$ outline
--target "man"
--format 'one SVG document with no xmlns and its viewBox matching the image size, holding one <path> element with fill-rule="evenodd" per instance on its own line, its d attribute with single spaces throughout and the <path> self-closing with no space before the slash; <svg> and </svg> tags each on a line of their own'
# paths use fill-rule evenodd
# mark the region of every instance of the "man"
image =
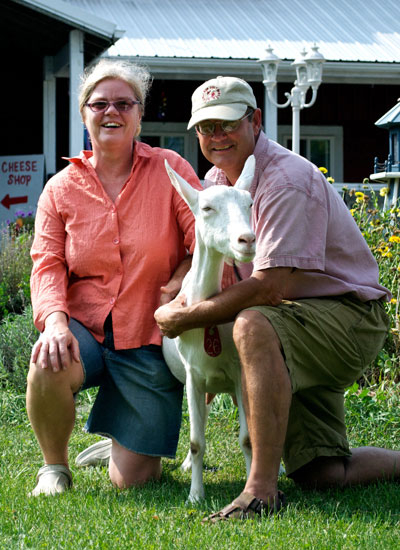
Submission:
<svg viewBox="0 0 400 550">
<path fill-rule="evenodd" d="M 205 177 L 205 185 L 234 185 L 249 154 L 256 156 L 256 171 L 251 191 L 254 200 L 253 225 L 257 238 L 257 251 L 251 276 L 241 271 L 243 279 L 212 298 L 188 307 L 175 300 L 157 310 L 156 319 L 164 334 L 172 338 L 191 328 L 209 326 L 234 320 L 234 339 L 241 359 L 243 395 L 253 454 L 250 474 L 241 495 L 225 508 L 210 517 L 211 521 L 236 517 L 244 518 L 279 510 L 285 500 L 277 487 L 280 459 L 284 459 L 287 475 L 304 487 L 346 486 L 400 477 L 400 452 L 368 447 L 349 450 L 344 422 L 344 389 L 358 379 L 383 345 L 389 323 L 382 303 L 391 296 L 378 282 L 378 267 L 350 213 L 337 192 L 330 186 L 317 168 L 305 159 L 269 140 L 261 130 L 261 114 L 250 86 L 242 80 L 230 77 L 219 77 L 203 83 L 192 95 L 192 115 L 188 127 L 195 126 L 202 152 L 214 166 Z M 109 456 L 109 443 L 105 441 L 90 447 L 78 459 L 80 465 L 96 463 L 103 453 Z"/>
<path fill-rule="evenodd" d="M 349 450 L 344 421 L 344 389 L 357 380 L 382 347 L 388 328 L 388 319 L 382 302 L 391 298 L 389 292 L 378 283 L 378 267 L 350 213 L 339 195 L 314 165 L 268 139 L 261 129 L 261 114 L 250 86 L 243 80 L 231 77 L 218 77 L 202 84 L 192 95 L 192 116 L 187 128 L 195 127 L 202 153 L 215 166 L 205 175 L 205 185 L 235 185 L 248 155 L 255 154 L 256 171 L 251 191 L 254 201 L 252 219 L 257 238 L 257 250 L 252 274 L 207 300 L 188 307 L 175 300 L 157 310 L 156 319 L 163 334 L 173 338 L 188 329 L 210 326 L 234 320 L 234 340 L 241 359 L 243 395 L 252 448 L 252 467 L 243 492 L 233 503 L 210 517 L 211 521 L 236 517 L 244 518 L 279 510 L 285 500 L 277 485 L 280 462 L 283 457 L 288 476 L 304 487 L 326 488 L 332 486 L 341 487 L 400 477 L 400 452 L 368 447 Z"/>
</svg>

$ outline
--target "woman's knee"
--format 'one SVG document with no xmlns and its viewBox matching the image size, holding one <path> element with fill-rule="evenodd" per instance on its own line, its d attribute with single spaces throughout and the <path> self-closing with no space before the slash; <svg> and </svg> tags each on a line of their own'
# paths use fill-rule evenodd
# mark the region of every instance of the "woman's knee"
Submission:
<svg viewBox="0 0 400 550">
<path fill-rule="evenodd" d="M 31 363 L 29 369 L 27 377 L 27 384 L 30 391 L 43 393 L 51 392 L 55 386 L 59 388 L 63 386 L 74 393 L 78 391 L 82 384 L 84 378 L 83 369 L 80 364 L 76 364 L 67 369 L 54 372 L 50 367 L 43 368 L 34 363 Z"/>
<path fill-rule="evenodd" d="M 127 450 L 113 441 L 113 445 L 109 468 L 109 474 L 111 482 L 118 488 L 122 489 L 132 487 L 139 487 L 150 481 L 156 481 L 160 479 L 162 471 L 161 460 L 159 457 L 154 457 L 138 454 Z"/>
<path fill-rule="evenodd" d="M 27 380 L 28 387 L 40 389 L 39 388 L 53 387 L 51 386 L 56 382 L 55 375 L 50 368 L 43 368 L 39 367 L 36 363 L 31 363 L 29 369 L 28 373 Z"/>
</svg>

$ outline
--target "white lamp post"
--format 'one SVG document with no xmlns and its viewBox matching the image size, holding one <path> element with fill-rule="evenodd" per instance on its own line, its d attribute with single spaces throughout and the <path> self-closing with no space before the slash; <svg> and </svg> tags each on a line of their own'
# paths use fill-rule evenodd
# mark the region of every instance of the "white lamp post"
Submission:
<svg viewBox="0 0 400 550">
<path fill-rule="evenodd" d="M 278 104 L 273 96 L 273 92 L 277 82 L 276 80 L 278 67 L 281 59 L 274 54 L 271 45 L 266 49 L 267 53 L 266 58 L 258 60 L 262 67 L 263 75 L 263 83 L 266 88 L 269 100 L 274 105 L 279 108 L 284 108 L 290 105 L 292 106 L 292 151 L 299 154 L 300 136 L 300 109 L 311 107 L 316 101 L 318 88 L 322 80 L 322 67 L 325 60 L 321 53 L 318 51 L 318 47 L 315 45 L 311 47 L 312 52 L 308 55 L 304 49 L 299 56 L 291 65 L 295 67 L 297 79 L 294 82 L 294 86 L 290 93 L 286 92 L 287 101 L 283 104 Z M 306 94 L 311 85 L 312 91 L 312 97 L 310 102 L 306 104 Z"/>
</svg>

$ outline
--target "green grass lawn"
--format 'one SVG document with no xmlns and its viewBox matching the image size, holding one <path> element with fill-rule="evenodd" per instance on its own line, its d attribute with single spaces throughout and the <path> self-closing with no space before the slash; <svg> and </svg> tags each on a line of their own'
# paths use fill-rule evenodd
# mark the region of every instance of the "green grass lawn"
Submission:
<svg viewBox="0 0 400 550">
<path fill-rule="evenodd" d="M 400 484 L 386 483 L 364 488 L 315 492 L 301 492 L 289 479 L 282 477 L 279 487 L 286 493 L 288 504 L 286 511 L 279 517 L 244 522 L 236 521 L 202 526 L 201 518 L 228 503 L 241 492 L 245 477 L 244 461 L 237 442 L 238 428 L 235 412 L 228 407 L 221 407 L 212 415 L 207 428 L 208 445 L 205 463 L 205 502 L 195 506 L 186 504 L 190 481 L 190 473 L 181 473 L 179 466 L 186 454 L 188 442 L 188 419 L 185 413 L 177 460 L 165 460 L 162 481 L 143 488 L 119 491 L 111 487 L 105 468 L 75 469 L 73 463 L 77 454 L 96 439 L 83 432 L 83 415 L 80 411 L 70 445 L 74 487 L 70 492 L 54 497 L 27 498 L 27 494 L 34 486 L 36 471 L 42 465 L 38 446 L 24 414 L 22 400 L 2 392 L 0 402 L 1 429 L 0 434 L 0 549 L 74 549 L 235 549 L 261 548 L 266 549 L 330 549 L 398 549 L 400 545 Z M 396 394 L 369 391 L 362 394 L 353 390 L 347 398 L 348 406 L 349 434 L 352 445 L 370 444 L 400 447 L 400 411 Z"/>
</svg>

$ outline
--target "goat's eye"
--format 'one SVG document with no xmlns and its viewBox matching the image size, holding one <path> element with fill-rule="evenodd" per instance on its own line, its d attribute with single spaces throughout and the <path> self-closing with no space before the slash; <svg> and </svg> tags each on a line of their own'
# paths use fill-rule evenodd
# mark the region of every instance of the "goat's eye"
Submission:
<svg viewBox="0 0 400 550">
<path fill-rule="evenodd" d="M 201 210 L 204 212 L 209 212 L 213 211 L 213 208 L 210 206 L 205 206 L 201 207 Z"/>
</svg>

